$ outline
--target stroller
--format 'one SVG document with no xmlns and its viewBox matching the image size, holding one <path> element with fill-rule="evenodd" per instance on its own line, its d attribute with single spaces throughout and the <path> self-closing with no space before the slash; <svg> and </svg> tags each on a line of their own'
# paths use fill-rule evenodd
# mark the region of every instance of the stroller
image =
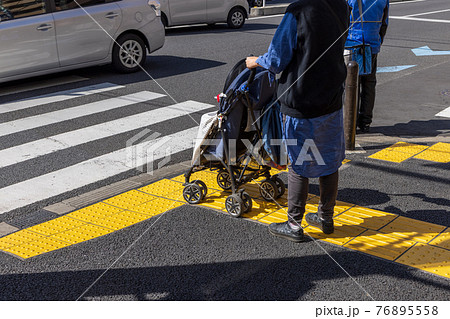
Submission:
<svg viewBox="0 0 450 319">
<path fill-rule="evenodd" d="M 225 208 L 230 215 L 238 217 L 252 209 L 252 199 L 242 186 L 251 181 L 262 177 L 266 178 L 259 183 L 260 194 L 266 201 L 271 201 L 285 194 L 285 184 L 278 176 L 271 176 L 270 171 L 273 167 L 282 168 L 274 162 L 270 151 L 263 142 L 260 117 L 265 113 L 265 109 L 273 104 L 276 88 L 276 82 L 273 74 L 262 68 L 258 68 L 250 70 L 246 68 L 245 60 L 242 60 L 233 67 L 226 79 L 223 92 L 217 96 L 219 107 L 218 112 L 206 113 L 202 117 L 194 149 L 191 168 L 185 175 L 183 194 L 184 199 L 190 204 L 200 203 L 205 197 L 207 193 L 207 186 L 203 181 L 199 180 L 190 181 L 192 174 L 202 170 L 218 171 L 217 178 L 217 184 L 224 190 L 231 190 L 231 194 L 225 199 Z"/>
</svg>

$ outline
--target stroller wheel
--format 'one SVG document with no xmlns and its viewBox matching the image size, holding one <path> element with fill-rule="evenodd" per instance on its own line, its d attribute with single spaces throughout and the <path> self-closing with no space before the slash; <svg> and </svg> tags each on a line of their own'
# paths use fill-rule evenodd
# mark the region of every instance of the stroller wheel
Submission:
<svg viewBox="0 0 450 319">
<path fill-rule="evenodd" d="M 244 213 L 244 207 L 245 209 L 244 200 L 237 194 L 232 194 L 226 198 L 225 205 L 227 212 L 232 216 L 237 218 L 238 217 L 243 213 Z"/>
<path fill-rule="evenodd" d="M 267 201 L 274 201 L 277 197 L 278 199 L 278 188 L 276 184 L 276 183 L 269 179 L 265 179 L 260 185 L 260 193 L 263 198 Z"/>
<path fill-rule="evenodd" d="M 221 172 L 220 170 L 217 176 L 217 182 L 220 187 L 225 190 L 227 190 L 231 189 L 232 184 L 231 181 L 231 177 L 228 171 L 226 171 L 222 170 Z"/>
<path fill-rule="evenodd" d="M 207 193 L 207 187 L 205 183 L 203 181 L 199 180 L 194 180 L 193 183 L 198 184 L 196 185 L 200 186 L 202 193 L 202 198 L 201 198 L 202 200 L 206 197 Z"/>
<path fill-rule="evenodd" d="M 275 176 L 273 178 L 272 176 L 272 181 L 274 181 L 277 187 L 278 191 L 278 198 L 284 195 L 286 190 L 285 184 L 284 183 L 279 177 Z"/>
<path fill-rule="evenodd" d="M 190 204 L 197 204 L 201 201 L 203 196 L 201 195 L 203 194 L 202 189 L 198 184 L 192 183 L 187 185 L 186 185 L 183 190 L 183 196 L 186 201 Z"/>
<path fill-rule="evenodd" d="M 252 199 L 248 193 L 244 192 L 242 192 L 241 197 L 243 201 L 244 206 L 244 210 L 243 213 L 247 213 L 247 212 L 251 211 L 252 207 Z"/>
</svg>

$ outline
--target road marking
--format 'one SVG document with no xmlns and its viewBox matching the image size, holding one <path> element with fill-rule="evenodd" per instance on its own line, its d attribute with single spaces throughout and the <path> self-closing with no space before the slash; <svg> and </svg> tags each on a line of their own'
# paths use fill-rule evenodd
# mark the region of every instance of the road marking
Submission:
<svg viewBox="0 0 450 319">
<path fill-rule="evenodd" d="M 447 108 L 435 115 L 441 117 L 445 117 L 450 118 L 450 107 Z"/>
<path fill-rule="evenodd" d="M 400 4 L 408 4 L 418 2 L 423 2 L 428 0 L 414 0 L 412 1 L 398 2 L 390 3 L 390 6 Z"/>
<path fill-rule="evenodd" d="M 140 103 L 163 97 L 165 95 L 146 91 L 136 93 L 99 101 L 83 105 L 34 116 L 20 119 L 0 124 L 0 136 L 3 136 L 52 124 L 102 112 L 138 103 Z"/>
<path fill-rule="evenodd" d="M 176 104 L 146 112 L 107 122 L 81 129 L 49 137 L 6 149 L 0 151 L 0 168 L 18 163 L 52 153 L 61 150 L 126 132 L 141 128 L 144 128 L 157 123 L 214 107 L 213 105 L 192 101 L 185 102 Z"/>
<path fill-rule="evenodd" d="M 410 50 L 417 56 L 427 56 L 446 55 L 450 55 L 450 51 L 434 51 L 427 46 L 423 46 L 423 47 L 412 49 Z"/>
<path fill-rule="evenodd" d="M 249 18 L 248 20 L 253 20 L 264 19 L 277 17 L 281 17 L 285 15 L 286 14 L 276 14 L 278 15 L 274 15 L 262 16 Z"/>
<path fill-rule="evenodd" d="M 196 137 L 198 128 L 196 127 L 182 131 L 149 141 L 144 142 L 88 160 L 72 166 L 68 167 L 43 175 L 0 189 L 2 196 L 2 201 L 0 204 L 0 214 L 55 196 L 77 189 L 84 186 L 133 169 L 128 161 L 130 153 L 135 154 L 137 162 L 146 162 L 147 152 L 135 152 L 135 150 L 141 148 L 145 150 L 152 149 L 153 146 L 164 141 L 164 146 L 153 150 L 152 154 L 154 162 L 170 155 L 192 148 L 195 137 Z"/>
<path fill-rule="evenodd" d="M 450 23 L 450 20 L 429 19 L 423 18 L 419 18 L 404 16 L 389 16 L 389 19 L 405 20 L 418 21 L 426 22 L 445 23 Z"/>
<path fill-rule="evenodd" d="M 443 9 L 445 10 L 441 10 L 429 12 L 420 13 L 416 14 L 406 15 L 406 17 L 413 17 L 417 16 L 433 14 L 438 13 L 446 12 L 450 11 L 450 9 Z"/>
<path fill-rule="evenodd" d="M 58 92 L 30 98 L 25 99 L 9 103 L 0 104 L 0 113 L 6 113 L 20 110 L 41 105 L 46 104 L 57 102 L 65 101 L 71 99 L 79 97 L 91 95 L 113 90 L 125 87 L 123 86 L 110 83 L 102 83 L 98 84 L 59 92 Z"/>
<path fill-rule="evenodd" d="M 393 73 L 402 71 L 416 66 L 417 65 L 404 65 L 402 66 L 381 67 L 378 67 L 377 69 L 377 73 Z"/>
<path fill-rule="evenodd" d="M 35 81 L 28 83 L 23 84 L 15 85 L 11 87 L 0 88 L 0 96 L 2 96 L 20 93 L 28 91 L 40 89 L 55 86 L 59 86 L 64 84 L 68 84 L 88 80 L 88 78 L 77 76 L 65 76 L 67 77 L 62 77 L 47 79 L 48 80 Z"/>
</svg>

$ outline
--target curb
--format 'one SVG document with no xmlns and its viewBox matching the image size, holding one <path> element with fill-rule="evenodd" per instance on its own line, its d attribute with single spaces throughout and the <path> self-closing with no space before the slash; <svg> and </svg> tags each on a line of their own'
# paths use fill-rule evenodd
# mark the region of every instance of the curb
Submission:
<svg viewBox="0 0 450 319">
<path fill-rule="evenodd" d="M 289 3 L 290 4 L 276 5 L 271 5 L 264 7 L 254 7 L 250 8 L 250 13 L 249 17 L 251 18 L 254 17 L 267 16 L 280 14 L 284 14 L 286 10 L 286 8 L 291 4 Z M 412 1 L 410 0 L 390 0 L 390 3 L 399 2 Z"/>
</svg>

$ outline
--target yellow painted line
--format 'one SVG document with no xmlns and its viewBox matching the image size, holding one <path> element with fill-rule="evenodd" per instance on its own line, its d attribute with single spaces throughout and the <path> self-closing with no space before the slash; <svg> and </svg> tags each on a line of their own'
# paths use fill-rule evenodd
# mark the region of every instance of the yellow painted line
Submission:
<svg viewBox="0 0 450 319">
<path fill-rule="evenodd" d="M 450 278 L 450 251 L 445 249 L 424 244 L 419 243 L 406 252 L 406 253 L 396 260 L 396 262 L 410 266 L 445 277 Z"/>
<path fill-rule="evenodd" d="M 449 163 L 450 161 L 450 144 L 448 143 L 437 143 L 418 155 L 414 156 L 414 158 L 419 159 L 443 163 Z"/>
<path fill-rule="evenodd" d="M 392 222 L 379 230 L 379 231 L 384 233 L 388 233 L 407 240 L 412 240 L 425 243 L 429 242 L 441 233 L 446 228 L 445 226 L 433 224 L 405 217 L 400 216 Z"/>
<path fill-rule="evenodd" d="M 359 251 L 372 255 L 393 261 L 408 249 L 413 246 L 416 242 L 412 240 L 406 240 L 403 238 L 388 234 L 384 234 L 376 232 L 371 230 L 368 230 L 363 233 L 344 245 L 344 247 L 350 248 Z"/>
<path fill-rule="evenodd" d="M 47 236 L 53 235 L 61 232 L 81 226 L 85 224 L 85 222 L 72 218 L 68 216 L 63 216 L 37 225 L 29 228 L 27 230 L 31 231 Z"/>
<path fill-rule="evenodd" d="M 85 225 L 51 236 L 51 237 L 71 244 L 75 244 L 87 241 L 95 238 L 100 237 L 113 232 L 113 230 L 91 224 L 85 224 Z"/>
<path fill-rule="evenodd" d="M 446 230 L 430 242 L 429 244 L 433 245 L 446 249 L 450 250 L 450 228 L 447 228 Z"/>
<path fill-rule="evenodd" d="M 138 205 L 148 202 L 157 198 L 157 197 L 147 194 L 136 190 L 132 190 L 122 194 L 103 201 L 104 203 L 112 205 L 122 209 L 131 209 Z"/>
<path fill-rule="evenodd" d="M 384 226 L 396 218 L 398 215 L 376 210 L 358 206 L 350 208 L 346 211 L 336 217 L 337 220 L 369 229 L 377 230 Z"/>
</svg>

